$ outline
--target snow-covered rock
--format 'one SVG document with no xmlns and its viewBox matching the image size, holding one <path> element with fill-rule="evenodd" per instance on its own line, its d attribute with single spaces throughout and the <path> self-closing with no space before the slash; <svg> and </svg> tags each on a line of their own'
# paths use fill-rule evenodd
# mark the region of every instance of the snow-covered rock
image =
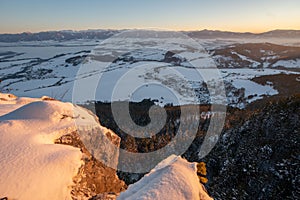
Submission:
<svg viewBox="0 0 300 200">
<path fill-rule="evenodd" d="M 68 145 L 57 144 L 57 139 L 84 130 L 88 133 L 91 130 L 102 137 L 108 136 L 116 142 L 120 140 L 117 135 L 99 124 L 97 117 L 87 110 L 69 103 L 65 103 L 44 97 L 39 99 L 27 98 L 19 98 L 11 94 L 4 94 L 0 93 L 0 164 L 1 168 L 0 179 L 0 197 L 8 197 L 9 199 L 32 200 L 51 199 L 55 200 L 68 199 L 72 199 L 71 191 L 75 183 L 82 184 L 81 170 L 84 170 L 84 175 L 89 177 L 88 173 L 100 174 L 96 168 L 93 172 L 87 168 L 95 162 L 86 162 L 87 158 L 83 159 L 89 153 L 81 151 L 84 146 L 78 148 Z M 110 170 L 110 177 L 106 176 L 113 184 L 119 184 L 119 180 L 116 175 L 115 170 Z M 103 165 L 101 167 L 102 173 L 107 167 Z M 118 154 L 109 156 L 118 158 Z M 106 151 L 106 156 L 110 154 Z M 102 180 L 100 176 L 96 178 Z M 102 184 L 106 184 L 105 179 Z M 73 178 L 76 177 L 76 182 Z"/>
<path fill-rule="evenodd" d="M 184 159 L 178 156 L 173 155 L 168 158 L 159 163 L 159 164 L 139 181 L 134 184 L 129 186 L 127 191 L 120 194 L 117 200 L 154 200 L 152 199 L 161 200 L 175 200 L 213 200 L 207 193 L 203 185 L 200 183 L 196 173 L 197 172 L 196 163 L 190 163 Z"/>
</svg>

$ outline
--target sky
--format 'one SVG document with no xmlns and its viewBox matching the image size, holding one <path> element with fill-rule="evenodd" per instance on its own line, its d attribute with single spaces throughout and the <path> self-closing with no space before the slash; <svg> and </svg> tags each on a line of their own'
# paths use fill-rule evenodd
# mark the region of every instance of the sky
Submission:
<svg viewBox="0 0 300 200">
<path fill-rule="evenodd" d="M 52 30 L 75 30 L 98 29 L 108 29 L 153 28 L 173 30 L 200 30 L 205 29 L 244 32 L 253 32 L 257 33 L 277 29 L 300 29 L 300 0 L 252 0 L 250 1 L 240 0 L 135 0 L 30 0 L 0 0 L 0 33 L 38 32 Z"/>
</svg>

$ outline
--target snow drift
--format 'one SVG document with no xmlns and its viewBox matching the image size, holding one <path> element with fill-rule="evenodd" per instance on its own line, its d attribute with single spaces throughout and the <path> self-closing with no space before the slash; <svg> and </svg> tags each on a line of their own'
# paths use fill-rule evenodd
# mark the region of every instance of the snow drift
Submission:
<svg viewBox="0 0 300 200">
<path fill-rule="evenodd" d="M 178 156 L 173 155 L 159 163 L 150 173 L 144 176 L 141 180 L 134 184 L 129 186 L 128 190 L 120 194 L 117 200 L 154 200 L 152 199 L 161 200 L 175 200 L 173 199 L 182 200 L 212 200 L 212 198 L 208 196 L 203 185 L 200 183 L 196 173 L 197 169 L 195 163 L 190 163 L 184 159 Z"/>
</svg>

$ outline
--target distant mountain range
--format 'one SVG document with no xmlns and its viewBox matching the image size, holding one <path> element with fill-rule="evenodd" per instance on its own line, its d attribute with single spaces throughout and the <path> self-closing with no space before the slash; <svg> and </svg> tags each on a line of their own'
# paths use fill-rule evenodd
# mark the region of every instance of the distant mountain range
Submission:
<svg viewBox="0 0 300 200">
<path fill-rule="evenodd" d="M 202 30 L 200 31 L 195 31 L 187 32 L 187 33 L 190 37 L 197 38 L 209 39 L 212 38 L 300 38 L 300 30 L 274 30 L 266 32 L 261 33 L 257 33 L 243 32 L 245 33 L 237 32 L 222 31 L 214 30 Z"/>
<path fill-rule="evenodd" d="M 22 33 L 14 34 L 0 34 L 0 42 L 9 42 L 32 41 L 45 41 L 49 40 L 60 41 L 65 41 L 77 39 L 107 39 L 115 34 L 119 33 L 124 30 L 91 30 L 79 31 L 65 30 L 63 31 L 51 31 L 35 33 L 26 32 Z M 243 33 L 239 32 L 235 32 L 212 30 L 206 30 L 196 31 L 182 32 L 193 38 L 205 39 L 224 38 L 300 38 L 300 30 L 275 30 L 267 32 L 261 33 L 255 33 L 245 32 Z"/>
<path fill-rule="evenodd" d="M 80 39 L 106 39 L 114 35 L 115 34 L 120 32 L 120 30 L 95 30 L 77 31 L 66 30 L 62 31 L 51 31 L 34 33 L 28 32 L 21 33 L 15 34 L 0 34 L 0 42 L 10 42 L 31 41 L 45 41 L 49 40 L 60 41 L 64 41 Z"/>
</svg>

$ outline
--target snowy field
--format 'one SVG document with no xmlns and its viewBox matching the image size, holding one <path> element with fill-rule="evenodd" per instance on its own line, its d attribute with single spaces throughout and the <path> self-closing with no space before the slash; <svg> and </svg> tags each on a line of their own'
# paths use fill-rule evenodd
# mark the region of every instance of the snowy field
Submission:
<svg viewBox="0 0 300 200">
<path fill-rule="evenodd" d="M 5 92 L 10 92 L 20 96 L 38 97 L 46 95 L 64 101 L 79 103 L 95 100 L 108 102 L 122 100 L 140 101 L 146 98 L 156 99 L 161 106 L 168 103 L 179 104 L 208 103 L 211 99 L 205 94 L 195 94 L 195 90 L 201 90 L 201 85 L 210 81 L 216 82 L 215 87 L 219 86 L 222 81 L 238 89 L 245 88 L 245 98 L 248 104 L 267 95 L 274 95 L 278 93 L 271 85 L 261 85 L 251 81 L 252 78 L 266 75 L 298 73 L 290 70 L 294 68 L 299 68 L 299 60 L 278 61 L 272 68 L 254 69 L 245 68 L 231 69 L 217 69 L 214 60 L 206 50 L 216 48 L 238 42 L 260 42 L 252 40 L 247 41 L 237 40 L 200 40 L 196 41 L 189 38 L 184 38 L 167 39 L 162 37 L 152 38 L 134 38 L 126 35 L 126 39 L 119 37 L 108 39 L 103 41 L 89 40 L 77 40 L 65 42 L 46 41 L 36 42 L 1 43 L 0 60 L 0 91 Z M 287 40 L 268 41 L 280 44 L 291 44 L 294 42 Z M 238 97 L 228 96 L 233 102 L 237 102 Z M 241 59 L 248 60 L 246 56 L 238 55 Z M 287 68 L 276 69 L 275 66 Z M 232 106 L 241 107 L 240 105 L 231 104 Z M 249 95 L 255 98 L 248 99 Z"/>
</svg>

